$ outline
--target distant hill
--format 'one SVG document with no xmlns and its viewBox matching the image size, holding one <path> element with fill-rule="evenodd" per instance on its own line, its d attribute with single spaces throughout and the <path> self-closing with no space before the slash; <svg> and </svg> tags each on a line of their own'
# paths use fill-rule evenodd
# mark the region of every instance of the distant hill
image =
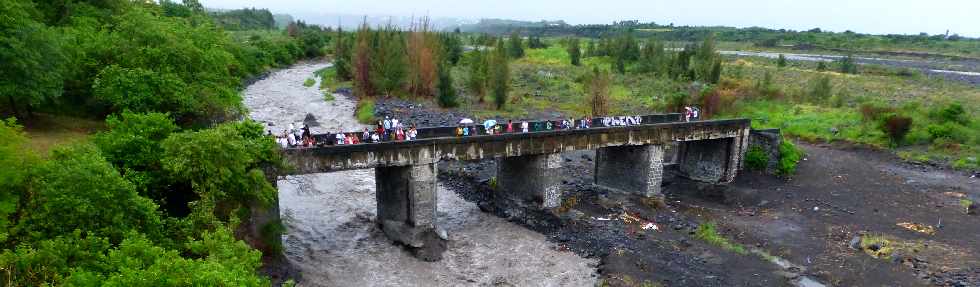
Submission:
<svg viewBox="0 0 980 287">
<path fill-rule="evenodd" d="M 401 16 L 379 15 L 365 15 L 330 13 L 299 13 L 292 16 L 309 24 L 315 24 L 323 26 L 335 27 L 339 25 L 345 29 L 350 30 L 355 29 L 366 21 L 369 26 L 375 27 L 390 24 L 403 28 L 407 28 L 411 26 L 413 22 L 418 22 L 421 16 Z M 476 21 L 456 18 L 438 17 L 430 17 L 429 24 L 436 30 L 441 30 L 448 31 L 466 25 L 476 23 Z"/>
</svg>

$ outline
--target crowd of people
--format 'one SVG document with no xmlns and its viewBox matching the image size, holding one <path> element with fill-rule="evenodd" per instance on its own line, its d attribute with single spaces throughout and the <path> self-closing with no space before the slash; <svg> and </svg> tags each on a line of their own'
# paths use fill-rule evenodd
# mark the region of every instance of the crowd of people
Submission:
<svg viewBox="0 0 980 287">
<path fill-rule="evenodd" d="M 325 136 L 314 136 L 308 126 L 304 125 L 298 129 L 291 123 L 288 130 L 283 130 L 281 134 L 275 135 L 277 143 L 284 148 L 294 148 L 311 147 L 319 145 L 350 145 L 354 144 L 408 141 L 416 140 L 418 136 L 418 130 L 414 124 L 408 125 L 396 118 L 386 116 L 383 120 L 379 120 L 374 129 L 365 128 L 363 132 L 340 132 L 329 134 Z M 516 123 L 512 120 L 507 120 L 506 124 L 500 124 L 494 119 L 488 119 L 479 124 L 468 118 L 461 119 L 455 130 L 455 135 L 460 137 L 480 135 L 479 128 L 482 124 L 484 135 L 492 135 L 510 133 L 527 133 L 533 131 L 567 130 L 574 129 L 588 129 L 592 127 L 593 118 L 584 117 L 578 120 L 571 118 L 554 121 L 529 122 L 525 120 Z M 698 120 L 700 110 L 695 107 L 686 107 L 683 115 L 684 121 Z"/>
<path fill-rule="evenodd" d="M 577 129 L 586 129 L 592 127 L 592 120 L 589 116 L 577 121 L 573 118 L 563 119 L 559 121 L 554 121 L 537 122 L 533 128 L 528 121 L 523 121 L 516 123 L 509 119 L 506 124 L 499 124 L 495 119 L 488 119 L 482 123 L 483 128 L 485 135 L 490 135 L 506 133 L 514 133 L 519 130 L 522 133 L 527 133 L 532 130 L 536 131 L 562 129 L 560 130 Z M 478 125 L 473 125 L 473 121 L 468 119 L 463 119 L 457 126 L 455 136 L 466 136 L 479 135 L 478 129 Z"/>
<path fill-rule="evenodd" d="M 282 133 L 275 135 L 276 143 L 280 145 L 282 148 L 293 147 L 310 147 L 316 145 L 316 141 L 311 132 L 308 126 L 304 124 L 302 128 L 297 129 L 294 124 L 290 123 L 288 129 L 282 131 Z M 272 136 L 272 131 L 268 130 L 268 135 Z"/>
</svg>

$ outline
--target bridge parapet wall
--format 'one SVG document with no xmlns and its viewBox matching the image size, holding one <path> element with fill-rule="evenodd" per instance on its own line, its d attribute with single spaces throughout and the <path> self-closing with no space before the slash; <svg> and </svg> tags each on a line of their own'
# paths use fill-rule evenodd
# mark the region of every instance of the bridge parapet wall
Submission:
<svg viewBox="0 0 980 287">
<path fill-rule="evenodd" d="M 749 121 L 745 119 L 680 123 L 670 123 L 623 127 L 611 127 L 571 130 L 439 138 L 400 142 L 390 142 L 283 150 L 284 158 L 294 168 L 288 173 L 297 174 L 317 173 L 353 169 L 362 169 L 383 166 L 405 166 L 435 163 L 441 160 L 476 160 L 490 158 L 557 153 L 576 150 L 589 150 L 612 146 L 659 145 L 668 143 L 733 138 L 738 138 L 738 142 L 747 142 L 749 131 Z M 737 163 L 741 160 L 739 152 L 729 154 L 736 157 Z"/>
</svg>

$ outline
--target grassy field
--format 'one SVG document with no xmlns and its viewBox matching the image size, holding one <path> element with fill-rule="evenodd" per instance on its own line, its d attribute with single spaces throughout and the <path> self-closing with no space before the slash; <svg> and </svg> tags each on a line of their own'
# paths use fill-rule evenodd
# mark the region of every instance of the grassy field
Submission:
<svg viewBox="0 0 980 287">
<path fill-rule="evenodd" d="M 790 62 L 786 67 L 778 67 L 775 60 L 760 58 L 729 59 L 725 60 L 722 81 L 719 85 L 704 87 L 653 75 L 636 73 L 614 74 L 610 89 L 610 114 L 639 114 L 667 112 L 669 98 L 685 98 L 687 104 L 705 107 L 707 95 L 715 95 L 720 102 L 714 109 L 714 117 L 749 117 L 756 128 L 781 128 L 786 135 L 808 141 L 819 142 L 845 141 L 893 151 L 906 160 L 947 165 L 962 169 L 980 169 L 977 159 L 980 152 L 980 121 L 976 120 L 980 110 L 980 89 L 965 84 L 927 77 L 917 72 L 906 69 L 861 65 L 858 74 L 835 73 L 835 63 L 827 64 L 824 70 L 819 70 L 816 63 Z M 612 60 L 602 57 L 586 57 L 581 66 L 572 66 L 564 47 L 555 42 L 546 49 L 527 49 L 526 56 L 511 63 L 512 86 L 509 102 L 503 110 L 495 110 L 490 102 L 480 104 L 475 96 L 464 92 L 461 96 L 462 108 L 478 116 L 499 116 L 519 118 L 553 112 L 579 117 L 590 113 L 582 82 L 583 77 L 595 66 L 609 69 Z M 902 139 L 894 140 L 886 131 L 884 122 L 891 117 L 908 117 L 912 123 Z M 453 71 L 458 89 L 463 90 L 466 77 L 465 67 L 460 66 Z M 758 87 L 767 73 L 771 76 L 771 85 L 765 92 Z M 949 118 L 942 116 L 956 105 L 962 112 Z M 821 92 L 815 90 L 821 80 L 830 84 Z"/>
<path fill-rule="evenodd" d="M 104 121 L 65 116 L 57 115 L 39 114 L 35 114 L 35 117 L 24 126 L 24 130 L 29 140 L 29 146 L 39 154 L 46 155 L 50 149 L 56 146 L 78 142 L 86 141 L 94 134 L 105 129 L 105 125 Z"/>
</svg>

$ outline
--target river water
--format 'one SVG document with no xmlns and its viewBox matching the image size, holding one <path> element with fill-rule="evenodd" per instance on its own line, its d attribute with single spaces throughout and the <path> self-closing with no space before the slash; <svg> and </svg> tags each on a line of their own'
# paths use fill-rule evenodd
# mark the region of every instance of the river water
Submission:
<svg viewBox="0 0 980 287">
<path fill-rule="evenodd" d="M 863 57 L 853 56 L 854 61 L 859 64 L 870 64 L 893 67 L 916 69 L 927 75 L 940 77 L 949 80 L 975 85 L 980 85 L 980 61 L 974 60 L 951 60 L 916 58 L 903 59 L 897 58 Z M 822 62 L 833 62 L 845 57 L 840 55 L 785 53 L 758 51 L 719 51 L 720 54 L 737 57 L 759 57 L 775 59 L 782 55 L 788 60 L 793 61 Z"/>
<path fill-rule="evenodd" d="M 596 271 L 597 260 L 583 258 L 567 251 L 560 251 L 542 235 L 480 211 L 475 204 L 467 202 L 440 184 L 438 188 L 438 215 L 437 224 L 448 231 L 450 241 L 443 260 L 436 262 L 423 262 L 413 257 L 401 248 L 392 244 L 375 225 L 376 208 L 374 170 L 355 170 L 329 173 L 286 177 L 278 181 L 280 210 L 287 229 L 283 239 L 286 260 L 300 272 L 298 286 L 594 286 L 597 278 Z M 302 63 L 276 72 L 248 87 L 243 94 L 252 119 L 266 124 L 268 129 L 277 134 L 294 122 L 298 127 L 308 114 L 315 116 L 318 126 L 310 127 L 316 133 L 341 130 L 350 131 L 364 128 L 354 118 L 355 102 L 341 94 L 334 94 L 335 100 L 326 103 L 317 85 L 305 88 L 302 83 L 313 76 L 313 72 L 330 64 L 323 63 Z"/>
</svg>

